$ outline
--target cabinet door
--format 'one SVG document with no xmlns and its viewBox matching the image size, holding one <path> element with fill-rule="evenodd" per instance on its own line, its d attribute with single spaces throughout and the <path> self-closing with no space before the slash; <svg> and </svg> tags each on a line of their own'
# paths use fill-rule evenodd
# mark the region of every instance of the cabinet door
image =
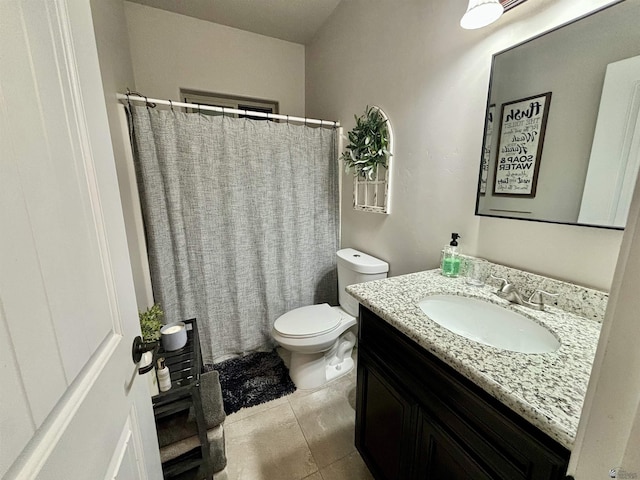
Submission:
<svg viewBox="0 0 640 480">
<path fill-rule="evenodd" d="M 359 352 L 356 433 L 356 446 L 365 461 L 377 480 L 405 480 L 409 477 L 415 434 L 415 428 L 411 418 L 415 411 L 414 404 L 398 391 L 398 386 L 389 381 L 389 376 L 383 374 L 362 351 Z"/>
<path fill-rule="evenodd" d="M 415 480 L 491 480 L 496 477 L 489 473 L 443 428 L 433 419 L 424 412 L 420 410 L 418 422 L 418 439 L 415 463 L 416 469 Z"/>
</svg>

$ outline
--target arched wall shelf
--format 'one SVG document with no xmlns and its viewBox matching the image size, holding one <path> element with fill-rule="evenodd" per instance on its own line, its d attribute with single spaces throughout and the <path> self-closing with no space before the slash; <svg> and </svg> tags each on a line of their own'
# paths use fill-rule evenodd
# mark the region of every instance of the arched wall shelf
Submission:
<svg viewBox="0 0 640 480">
<path fill-rule="evenodd" d="M 379 106 L 374 106 L 380 113 L 387 122 L 389 134 L 389 151 L 392 153 L 387 162 L 387 168 L 381 166 L 377 166 L 374 174 L 371 179 L 358 175 L 354 175 L 353 192 L 353 207 L 355 210 L 385 214 L 390 214 L 390 185 L 392 165 L 394 158 L 394 137 L 391 123 L 386 113 Z"/>
</svg>

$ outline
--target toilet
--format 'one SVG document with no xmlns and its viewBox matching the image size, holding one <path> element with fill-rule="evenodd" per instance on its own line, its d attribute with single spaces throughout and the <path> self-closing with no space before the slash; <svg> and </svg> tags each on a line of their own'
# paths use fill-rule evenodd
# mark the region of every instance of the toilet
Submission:
<svg viewBox="0 0 640 480">
<path fill-rule="evenodd" d="M 349 372 L 355 366 L 351 356 L 356 340 L 357 329 L 358 301 L 347 293 L 344 288 L 348 285 L 386 278 L 389 267 L 387 263 L 357 250 L 349 248 L 337 251 L 337 263 L 339 298 L 340 306 L 333 307 L 326 303 L 301 307 L 290 311 L 277 318 L 272 329 L 272 336 L 281 347 L 291 352 L 289 371 L 290 376 L 298 389 L 314 389 Z"/>
</svg>

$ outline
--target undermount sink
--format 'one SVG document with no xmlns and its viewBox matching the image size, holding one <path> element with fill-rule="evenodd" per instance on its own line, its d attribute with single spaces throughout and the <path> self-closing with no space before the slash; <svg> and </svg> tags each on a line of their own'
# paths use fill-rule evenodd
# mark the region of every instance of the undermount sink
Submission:
<svg viewBox="0 0 640 480">
<path fill-rule="evenodd" d="M 518 313 L 488 302 L 472 298 L 453 295 L 433 295 L 422 300 L 417 304 L 425 314 L 432 320 L 450 331 L 474 341 L 501 349 L 524 353 L 548 353 L 559 349 L 560 343 L 553 334 L 540 324 Z"/>
</svg>

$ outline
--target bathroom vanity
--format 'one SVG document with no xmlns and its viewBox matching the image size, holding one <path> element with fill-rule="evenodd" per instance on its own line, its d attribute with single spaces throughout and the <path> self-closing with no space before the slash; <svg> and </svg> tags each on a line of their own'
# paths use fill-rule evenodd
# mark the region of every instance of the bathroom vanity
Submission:
<svg viewBox="0 0 640 480">
<path fill-rule="evenodd" d="M 494 265 L 494 272 L 519 282 L 523 291 L 532 286 L 560 292 L 567 311 L 552 306 L 541 312 L 525 312 L 524 307 L 511 305 L 494 295 L 495 287 L 469 287 L 462 280 L 442 277 L 437 270 L 402 276 L 348 287 L 348 291 L 361 302 L 360 315 L 356 417 L 356 446 L 376 479 L 506 479 L 564 479 L 585 395 L 606 301 L 606 294 Z M 551 353 L 527 354 L 503 350 L 469 340 L 431 321 L 417 306 L 421 299 L 435 294 L 453 294 L 477 298 L 514 310 L 539 322 L 558 338 L 561 347 Z"/>
</svg>

